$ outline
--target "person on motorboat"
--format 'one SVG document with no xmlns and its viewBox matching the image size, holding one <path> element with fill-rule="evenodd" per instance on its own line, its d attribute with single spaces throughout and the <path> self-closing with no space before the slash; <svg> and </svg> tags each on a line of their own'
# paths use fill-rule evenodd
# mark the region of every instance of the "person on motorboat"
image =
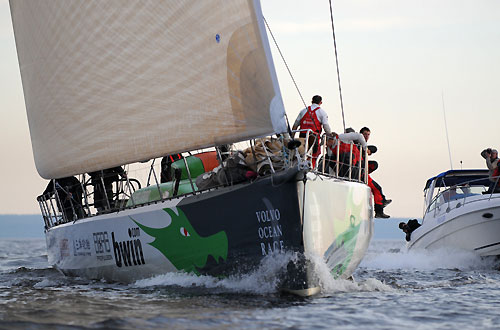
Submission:
<svg viewBox="0 0 500 330">
<path fill-rule="evenodd" d="M 486 193 L 492 193 L 497 181 L 499 175 L 495 175 L 495 172 L 498 168 L 499 163 L 498 152 L 496 149 L 489 148 L 487 149 L 486 149 L 481 152 L 481 156 L 485 159 L 487 168 L 488 168 L 489 172 L 489 178 L 490 184 Z"/>
<path fill-rule="evenodd" d="M 405 240 L 409 242 L 411 239 L 411 233 L 419 227 L 422 225 L 420 224 L 419 224 L 417 219 L 410 219 L 407 223 L 401 222 L 399 224 L 399 228 L 405 232 L 406 234 Z"/>
<path fill-rule="evenodd" d="M 372 191 L 374 197 L 375 209 L 375 218 L 389 218 L 390 216 L 384 213 L 384 208 L 392 202 L 392 200 L 386 198 L 382 191 L 382 187 L 374 180 L 371 178 L 370 174 L 378 168 L 378 162 L 369 160 L 368 165 L 368 184 Z M 371 132 L 368 127 L 363 127 L 360 131 L 360 133 L 364 138 L 365 141 L 368 142 Z M 367 154 L 370 155 L 377 151 L 377 146 L 367 146 Z"/>
<path fill-rule="evenodd" d="M 463 198 L 474 194 L 471 189 L 469 184 L 465 183 L 467 184 L 457 185 L 453 185 L 449 188 L 447 190 L 443 191 L 441 195 L 444 202 L 447 202 Z"/>
<path fill-rule="evenodd" d="M 36 198 L 41 202 L 52 197 L 56 193 L 56 203 L 59 210 L 64 216 L 67 221 L 72 221 L 76 219 L 83 218 L 82 198 L 83 190 L 79 180 L 73 176 L 51 180 L 42 194 Z"/>
<path fill-rule="evenodd" d="M 327 134 L 331 134 L 331 129 L 328 123 L 328 114 L 320 107 L 322 103 L 322 97 L 318 95 L 313 96 L 311 105 L 301 110 L 291 130 L 295 130 L 300 127 L 301 130 L 311 129 L 314 133 L 310 134 L 308 144 L 310 146 L 314 144 L 312 157 L 313 155 L 312 164 L 314 168 L 317 158 L 321 152 L 319 146 L 322 129 L 324 129 Z M 305 138 L 308 132 L 304 131 L 299 134 L 300 138 Z"/>
<path fill-rule="evenodd" d="M 442 196 L 445 202 L 448 202 L 452 200 L 457 199 L 458 194 L 457 193 L 457 187 L 458 186 L 454 185 L 442 193 Z"/>
</svg>

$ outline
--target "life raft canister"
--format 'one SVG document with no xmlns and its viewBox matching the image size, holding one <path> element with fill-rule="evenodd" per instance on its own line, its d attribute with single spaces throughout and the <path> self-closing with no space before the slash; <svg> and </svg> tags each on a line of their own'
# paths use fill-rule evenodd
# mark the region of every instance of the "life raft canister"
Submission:
<svg viewBox="0 0 500 330">
<path fill-rule="evenodd" d="M 217 154 L 214 150 L 209 152 L 205 152 L 190 156 L 184 158 L 188 165 L 190 174 L 193 179 L 204 173 L 208 172 L 212 170 L 219 165 L 217 158 Z M 181 180 L 187 179 L 189 178 L 188 173 L 186 169 L 184 159 L 180 159 L 173 163 L 171 169 L 172 173 L 172 177 L 174 177 L 175 169 L 177 168 L 182 170 Z"/>
<path fill-rule="evenodd" d="M 306 113 L 304 115 L 301 119 L 300 124 L 300 128 L 303 129 L 310 129 L 315 132 L 319 134 L 321 134 L 322 130 L 322 127 L 320 122 L 318 119 L 316 112 L 321 107 L 318 107 L 313 110 L 312 110 L 310 105 L 307 109 Z"/>
</svg>

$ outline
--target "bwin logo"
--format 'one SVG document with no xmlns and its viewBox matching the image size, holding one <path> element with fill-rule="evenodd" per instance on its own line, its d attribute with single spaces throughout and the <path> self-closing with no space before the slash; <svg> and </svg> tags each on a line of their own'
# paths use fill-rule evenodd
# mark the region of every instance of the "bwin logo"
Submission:
<svg viewBox="0 0 500 330">
<path fill-rule="evenodd" d="M 139 239 L 134 239 L 126 241 L 120 242 L 116 242 L 115 239 L 114 232 L 112 232 L 112 239 L 115 262 L 118 267 L 126 266 L 138 265 L 145 264 L 141 242 Z"/>
</svg>

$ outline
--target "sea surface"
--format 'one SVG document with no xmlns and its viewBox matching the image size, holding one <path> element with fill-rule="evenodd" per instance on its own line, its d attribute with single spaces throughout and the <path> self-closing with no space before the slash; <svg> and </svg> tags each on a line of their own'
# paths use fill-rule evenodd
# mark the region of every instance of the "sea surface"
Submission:
<svg viewBox="0 0 500 330">
<path fill-rule="evenodd" d="M 181 274 L 172 274 L 139 281 L 130 285 L 64 277 L 48 265 L 44 239 L 0 239 L 0 329 L 99 329 L 103 328 L 130 329 L 164 328 L 175 329 L 289 328 L 306 329 L 316 328 L 369 329 L 500 329 L 500 274 L 497 261 L 481 259 L 471 254 L 457 251 L 419 252 L 407 252 L 403 240 L 373 240 L 367 254 L 354 276 L 356 281 L 334 280 L 326 270 L 321 273 L 322 293 L 314 297 L 304 298 L 280 294 L 274 286 L 273 276 L 280 261 L 271 258 L 252 274 L 226 279 L 219 279 Z"/>
</svg>

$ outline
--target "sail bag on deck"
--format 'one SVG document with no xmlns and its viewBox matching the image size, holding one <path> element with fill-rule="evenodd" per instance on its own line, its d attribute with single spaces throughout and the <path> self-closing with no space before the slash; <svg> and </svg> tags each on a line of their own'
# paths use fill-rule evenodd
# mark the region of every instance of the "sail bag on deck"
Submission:
<svg viewBox="0 0 500 330">
<path fill-rule="evenodd" d="M 265 31 L 259 2 L 254 0 L 150 1 L 120 0 L 55 0 L 47 1 L 11 0 L 10 4 L 35 161 L 39 174 L 45 178 L 56 178 L 103 169 L 174 153 L 228 143 L 285 131 L 284 108 Z"/>
</svg>

